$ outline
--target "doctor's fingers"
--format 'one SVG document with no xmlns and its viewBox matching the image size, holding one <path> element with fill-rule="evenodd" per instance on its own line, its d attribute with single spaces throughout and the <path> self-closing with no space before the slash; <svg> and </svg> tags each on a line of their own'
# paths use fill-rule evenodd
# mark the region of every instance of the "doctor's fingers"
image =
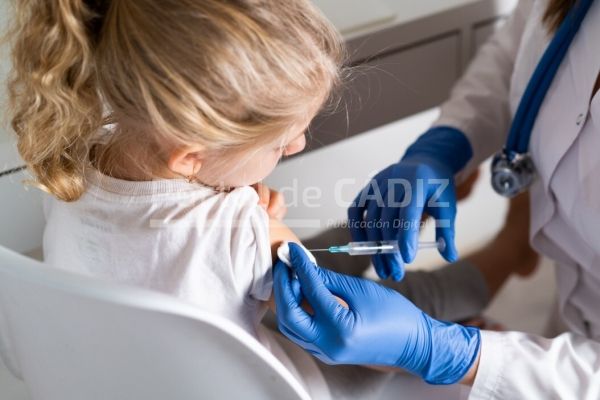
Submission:
<svg viewBox="0 0 600 400">
<path fill-rule="evenodd" d="M 370 200 L 367 206 L 367 210 L 365 216 L 365 221 L 367 239 L 368 241 L 377 242 L 383 240 L 382 233 L 382 227 L 384 222 L 381 217 L 382 211 L 385 207 L 384 197 L 386 192 L 380 195 L 378 194 L 376 199 Z M 392 269 L 385 258 L 378 254 L 372 255 L 372 261 L 375 269 L 379 277 L 384 280 L 389 278 L 392 273 Z"/>
<path fill-rule="evenodd" d="M 279 261 L 274 267 L 274 293 L 277 318 L 280 330 L 284 333 L 283 327 L 289 333 L 293 333 L 294 339 L 310 342 L 315 340 L 317 336 L 314 324 L 313 317 L 303 310 L 301 304 L 302 298 L 299 285 L 294 283 L 291 272 L 286 265 Z"/>
<path fill-rule="evenodd" d="M 398 232 L 399 228 L 395 226 L 398 219 L 398 209 L 393 207 L 387 207 L 382 210 L 381 217 L 384 224 L 381 230 L 382 240 L 387 241 L 398 241 Z M 396 253 L 380 255 L 384 258 L 391 277 L 396 281 L 401 281 L 404 276 L 404 263 L 402 256 L 399 252 L 394 252 Z"/>
<path fill-rule="evenodd" d="M 372 304 L 385 293 L 391 292 L 396 296 L 395 292 L 374 281 L 360 277 L 352 276 L 322 268 L 318 268 L 318 272 L 326 288 L 332 293 L 344 301 L 346 305 L 335 317 L 335 326 L 337 330 L 352 330 L 357 322 L 356 315 L 358 315 L 370 312 Z"/>
<path fill-rule="evenodd" d="M 435 201 L 430 201 L 428 206 L 427 211 L 435 220 L 436 226 L 436 239 L 439 243 L 442 238 L 444 247 L 439 249 L 440 254 L 449 262 L 455 262 L 458 258 L 458 253 L 455 244 L 455 224 L 457 212 L 454 189 L 452 188 L 446 191 Z"/>
<path fill-rule="evenodd" d="M 308 261 L 301 262 L 295 261 L 295 254 L 291 247 L 295 244 L 290 244 L 292 263 L 295 271 L 300 282 L 301 289 L 305 299 L 309 302 L 315 313 L 315 317 L 323 321 L 332 323 L 336 321 L 338 316 L 346 311 L 346 310 L 329 290 L 326 286 L 323 280 L 323 269 Z"/>
<path fill-rule="evenodd" d="M 358 193 L 352 204 L 348 209 L 348 224 L 351 234 L 352 240 L 358 242 L 367 240 L 367 235 L 364 223 L 365 214 L 370 201 L 368 198 L 372 185 L 376 183 L 373 181 Z"/>
<path fill-rule="evenodd" d="M 399 246 L 400 252 L 405 263 L 410 263 L 414 261 L 418 251 L 418 242 L 424 208 L 423 199 L 419 199 L 419 196 L 412 196 L 412 198 L 402 199 L 399 204 L 394 205 L 398 211 L 398 219 L 393 222 L 397 225 L 396 233 Z"/>
</svg>

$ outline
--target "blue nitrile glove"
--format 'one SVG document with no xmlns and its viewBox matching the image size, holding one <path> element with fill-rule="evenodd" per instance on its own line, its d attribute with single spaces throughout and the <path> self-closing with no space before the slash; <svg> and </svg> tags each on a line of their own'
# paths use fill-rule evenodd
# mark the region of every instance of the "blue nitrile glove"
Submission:
<svg viewBox="0 0 600 400">
<path fill-rule="evenodd" d="M 398 281 L 404 277 L 404 264 L 412 262 L 417 254 L 419 233 L 423 212 L 436 219 L 436 241 L 443 237 L 446 247 L 440 252 L 444 258 L 450 262 L 456 261 L 457 255 L 454 240 L 454 226 L 456 214 L 456 199 L 454 183 L 454 175 L 462 169 L 472 157 L 472 148 L 466 136 L 459 130 L 449 127 L 437 127 L 431 129 L 410 146 L 400 162 L 392 165 L 377 174 L 359 194 L 348 211 L 349 225 L 353 241 L 366 241 L 399 240 L 400 254 L 373 255 L 373 264 L 380 278 L 385 279 L 391 277 Z"/>
<path fill-rule="evenodd" d="M 335 273 L 317 266 L 310 261 L 300 246 L 289 244 L 292 270 L 280 261 L 274 266 L 274 291 L 279 328 L 288 338 L 328 364 L 345 364 L 385 366 L 405 369 L 433 384 L 452 384 L 460 381 L 469 371 L 478 356 L 480 344 L 480 334 L 478 329 L 439 321 L 428 316 L 399 293 L 368 280 Z M 304 297 L 314 309 L 314 316 L 308 313 L 299 305 Z M 339 304 L 334 295 L 345 300 L 349 304 L 349 309 Z M 292 276 L 295 270 L 297 277 Z"/>
</svg>

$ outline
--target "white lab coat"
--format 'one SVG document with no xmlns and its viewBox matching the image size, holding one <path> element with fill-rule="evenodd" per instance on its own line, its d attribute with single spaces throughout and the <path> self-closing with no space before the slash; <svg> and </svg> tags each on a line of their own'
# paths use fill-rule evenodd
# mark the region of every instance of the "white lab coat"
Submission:
<svg viewBox="0 0 600 400">
<path fill-rule="evenodd" d="M 560 310 L 570 332 L 553 339 L 515 332 L 506 333 L 482 332 L 481 363 L 470 398 L 477 399 L 600 399 L 600 174 L 600 93 L 590 102 L 594 85 L 600 69 L 600 2 L 592 6 L 559 71 L 540 111 L 530 142 L 530 150 L 538 171 L 538 178 L 531 190 L 531 242 L 538 251 L 556 261 Z M 441 117 L 435 124 L 455 126 L 467 134 L 473 147 L 474 157 L 465 170 L 466 175 L 504 145 L 511 120 L 532 74 L 552 37 L 541 23 L 548 0 L 521 0 L 516 10 L 505 26 L 482 48 L 465 75 L 453 90 L 450 100 L 443 105 Z"/>
</svg>

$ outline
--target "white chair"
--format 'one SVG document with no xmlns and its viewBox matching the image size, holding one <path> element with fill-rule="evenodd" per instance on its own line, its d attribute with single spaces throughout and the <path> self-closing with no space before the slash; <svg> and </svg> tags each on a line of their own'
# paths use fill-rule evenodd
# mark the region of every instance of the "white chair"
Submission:
<svg viewBox="0 0 600 400">
<path fill-rule="evenodd" d="M 14 250 L 20 253 L 27 253 L 37 250 L 41 247 L 43 229 L 45 224 L 42 209 L 42 192 L 22 182 L 31 179 L 29 175 L 24 171 L 0 177 L 0 245 Z M 15 144 L 11 142 L 3 142 L 0 136 L 0 173 L 23 165 L 23 161 L 18 157 Z"/>
<path fill-rule="evenodd" d="M 25 381 L 33 400 L 70 400 L 239 399 L 310 399 L 305 390 L 283 365 L 247 333 L 228 321 L 205 313 L 165 295 L 100 281 L 49 268 L 38 262 L 0 247 L 0 350 L 4 349 L 5 362 L 13 372 Z"/>
</svg>

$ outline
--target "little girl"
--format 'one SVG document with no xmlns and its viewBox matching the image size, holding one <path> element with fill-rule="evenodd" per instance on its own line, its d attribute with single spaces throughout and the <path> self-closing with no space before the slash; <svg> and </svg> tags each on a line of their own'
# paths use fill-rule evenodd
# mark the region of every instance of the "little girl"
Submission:
<svg viewBox="0 0 600 400">
<path fill-rule="evenodd" d="M 45 204 L 47 223 L 44 239 L 44 258 L 50 266 L 172 294 L 204 309 L 227 317 L 254 335 L 272 291 L 272 247 L 290 234 L 259 205 L 259 195 L 251 186 L 268 176 L 282 156 L 301 152 L 305 145 L 305 130 L 339 81 L 343 47 L 336 31 L 308 0 L 24 0 L 17 2 L 13 55 L 13 74 L 10 83 L 14 129 L 17 134 L 19 150 L 40 188 L 52 195 Z"/>
</svg>

